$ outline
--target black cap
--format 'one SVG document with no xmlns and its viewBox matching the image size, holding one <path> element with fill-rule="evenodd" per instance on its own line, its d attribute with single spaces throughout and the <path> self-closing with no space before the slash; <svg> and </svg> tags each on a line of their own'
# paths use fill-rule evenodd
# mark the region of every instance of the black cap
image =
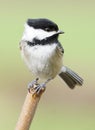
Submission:
<svg viewBox="0 0 95 130">
<path fill-rule="evenodd" d="M 34 27 L 36 29 L 42 29 L 49 32 L 50 31 L 58 31 L 59 30 L 57 24 L 48 19 L 42 18 L 38 19 L 29 19 L 28 18 L 27 23 L 30 27 Z"/>
</svg>

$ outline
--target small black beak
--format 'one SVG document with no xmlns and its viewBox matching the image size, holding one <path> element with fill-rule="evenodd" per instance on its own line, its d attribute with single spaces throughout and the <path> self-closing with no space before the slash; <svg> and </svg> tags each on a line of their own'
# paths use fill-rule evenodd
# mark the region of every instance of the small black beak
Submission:
<svg viewBox="0 0 95 130">
<path fill-rule="evenodd" d="M 60 30 L 58 30 L 56 34 L 64 34 L 64 32 Z"/>
</svg>

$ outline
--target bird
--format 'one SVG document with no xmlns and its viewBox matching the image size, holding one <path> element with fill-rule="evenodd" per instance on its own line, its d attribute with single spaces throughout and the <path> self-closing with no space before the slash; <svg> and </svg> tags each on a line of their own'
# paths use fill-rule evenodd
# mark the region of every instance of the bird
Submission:
<svg viewBox="0 0 95 130">
<path fill-rule="evenodd" d="M 39 18 L 33 19 L 29 18 L 25 23 L 24 28 L 24 32 L 20 41 L 19 47 L 20 46 L 21 55 L 26 65 L 29 69 L 36 77 L 36 79 L 32 81 L 28 84 L 28 87 L 29 93 L 31 89 L 34 89 L 34 93 L 38 94 L 42 91 L 41 90 L 46 88 L 46 84 L 50 81 L 54 79 L 58 74 L 72 90 L 76 85 L 81 86 L 82 86 L 83 82 L 83 79 L 75 72 L 66 66 L 63 65 L 63 60 L 64 50 L 62 45 L 59 41 L 58 38 L 60 37 L 58 36 L 65 33 L 59 29 L 58 25 L 54 22 L 46 18 Z M 44 82 L 43 82 L 39 84 L 38 81 L 40 79 L 44 79 Z M 34 86 L 34 85 L 36 85 L 35 89 Z"/>
</svg>

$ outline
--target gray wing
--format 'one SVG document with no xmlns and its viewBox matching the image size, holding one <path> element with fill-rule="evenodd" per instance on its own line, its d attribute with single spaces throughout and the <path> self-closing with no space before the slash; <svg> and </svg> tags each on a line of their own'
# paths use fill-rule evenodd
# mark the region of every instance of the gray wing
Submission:
<svg viewBox="0 0 95 130">
<path fill-rule="evenodd" d="M 58 44 L 56 48 L 57 51 L 62 57 L 64 53 L 64 50 L 60 42 L 56 43 Z"/>
<path fill-rule="evenodd" d="M 64 50 L 60 42 L 58 42 L 58 46 L 60 49 L 63 54 L 64 52 Z"/>
</svg>

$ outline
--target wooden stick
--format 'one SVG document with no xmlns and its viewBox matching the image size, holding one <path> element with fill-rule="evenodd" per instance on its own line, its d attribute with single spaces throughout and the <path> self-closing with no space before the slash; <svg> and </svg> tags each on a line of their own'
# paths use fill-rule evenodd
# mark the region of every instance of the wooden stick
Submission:
<svg viewBox="0 0 95 130">
<path fill-rule="evenodd" d="M 28 93 L 25 100 L 21 113 L 19 119 L 17 123 L 16 128 L 15 130 L 29 130 L 30 126 L 34 116 L 37 106 L 41 96 L 44 91 L 42 89 L 39 94 L 33 94 L 33 90 L 32 89 L 30 94 L 28 91 Z"/>
</svg>

